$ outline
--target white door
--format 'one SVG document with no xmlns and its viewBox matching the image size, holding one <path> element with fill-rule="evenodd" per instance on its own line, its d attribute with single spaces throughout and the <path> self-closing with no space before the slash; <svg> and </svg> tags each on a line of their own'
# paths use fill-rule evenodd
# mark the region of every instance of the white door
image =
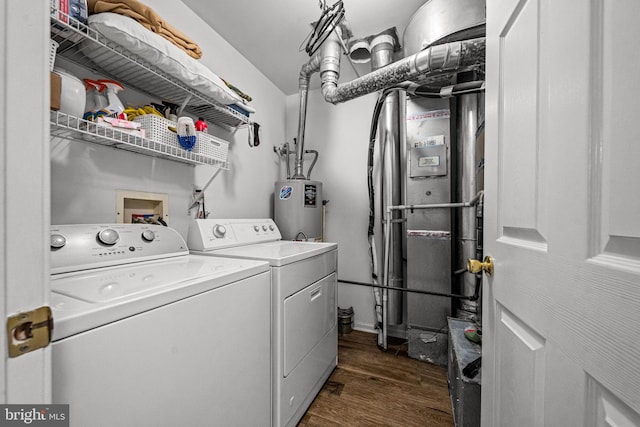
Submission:
<svg viewBox="0 0 640 427">
<path fill-rule="evenodd" d="M 487 7 L 487 65 L 485 254 L 495 258 L 495 273 L 484 281 L 482 419 L 484 426 L 640 426 L 640 107 L 640 3 L 636 0 L 489 0 Z"/>
<path fill-rule="evenodd" d="M 16 358 L 9 358 L 6 325 L 7 316 L 42 306 L 49 299 L 49 211 L 49 128 L 48 121 L 49 99 L 48 45 L 49 33 L 49 1 L 4 0 L 0 4 L 0 317 L 3 321 L 0 343 L 0 404 L 9 403 L 32 404 L 49 403 L 51 399 L 50 349 L 37 350 Z"/>
</svg>

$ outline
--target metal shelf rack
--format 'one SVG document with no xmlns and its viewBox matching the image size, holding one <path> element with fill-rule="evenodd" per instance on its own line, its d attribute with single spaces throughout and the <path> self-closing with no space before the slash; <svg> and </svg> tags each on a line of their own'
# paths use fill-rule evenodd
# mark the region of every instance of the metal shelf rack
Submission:
<svg viewBox="0 0 640 427">
<path fill-rule="evenodd" d="M 160 69 L 105 38 L 99 33 L 70 16 L 52 7 L 50 16 L 51 22 L 51 38 L 59 44 L 57 54 L 76 64 L 96 71 L 150 96 L 178 105 L 185 111 L 231 131 L 251 123 L 249 118 L 205 95 L 167 74 Z M 89 49 L 92 53 L 93 61 L 82 53 Z"/>
<path fill-rule="evenodd" d="M 51 135 L 71 139 L 86 141 L 146 155 L 180 162 L 192 165 L 212 165 L 220 169 L 229 170 L 228 163 L 208 156 L 188 151 L 149 139 L 136 136 L 106 125 L 85 120 L 56 111 L 50 111 Z"/>
</svg>

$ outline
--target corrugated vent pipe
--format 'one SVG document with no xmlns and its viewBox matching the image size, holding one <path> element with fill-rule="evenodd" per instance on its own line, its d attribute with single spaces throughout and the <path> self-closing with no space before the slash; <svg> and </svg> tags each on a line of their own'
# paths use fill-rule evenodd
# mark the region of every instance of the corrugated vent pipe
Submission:
<svg viewBox="0 0 640 427">
<path fill-rule="evenodd" d="M 333 35 L 325 41 L 325 45 L 334 45 L 334 48 L 323 48 L 323 53 L 332 57 L 322 59 L 322 63 L 331 63 L 332 67 L 321 72 L 322 94 L 325 100 L 334 104 L 340 103 L 433 73 L 441 74 L 458 72 L 464 69 L 483 64 L 485 55 L 485 38 L 479 38 L 449 43 L 430 47 L 363 76 L 346 83 L 338 84 L 339 75 L 340 49 L 339 41 Z"/>
</svg>

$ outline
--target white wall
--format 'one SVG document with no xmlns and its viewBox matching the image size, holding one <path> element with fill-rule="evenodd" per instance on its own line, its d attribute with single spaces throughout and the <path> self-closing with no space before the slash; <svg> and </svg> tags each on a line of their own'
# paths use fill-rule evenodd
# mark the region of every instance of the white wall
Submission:
<svg viewBox="0 0 640 427">
<path fill-rule="evenodd" d="M 367 238 L 369 208 L 367 182 L 367 158 L 370 123 L 376 98 L 374 94 L 336 105 L 328 104 L 322 97 L 319 90 L 309 91 L 305 139 L 305 149 L 319 150 L 319 158 L 310 177 L 323 182 L 323 199 L 327 201 L 326 240 L 338 243 L 339 279 L 370 283 L 370 262 Z M 375 321 L 373 296 L 370 288 L 339 283 L 338 292 L 338 305 L 342 308 L 354 307 L 354 328 L 372 331 Z M 292 142 L 297 135 L 299 99 L 298 94 L 287 97 L 287 141 Z M 310 162 L 305 162 L 305 175 Z M 320 77 L 313 75 L 312 79 Z"/>
<path fill-rule="evenodd" d="M 205 193 L 206 208 L 214 217 L 271 217 L 273 184 L 278 175 L 278 159 L 271 148 L 285 141 L 285 95 L 238 52 L 179 0 L 146 0 L 145 2 L 174 26 L 196 41 L 203 50 L 202 63 L 253 97 L 251 104 L 257 111 L 251 118 L 260 124 L 261 146 L 250 148 L 247 142 L 248 130 L 243 127 L 232 133 L 209 123 L 209 132 L 231 142 L 229 154 L 231 170 L 222 172 Z M 117 150 L 89 143 L 54 138 L 52 142 L 51 165 L 51 224 L 115 222 L 116 190 L 121 189 L 169 194 L 170 225 L 178 230 L 185 238 L 190 218 L 187 214 L 193 185 L 204 186 L 216 169 L 211 166 L 193 166 Z M 77 75 L 81 79 L 89 75 Z M 129 93 L 122 98 L 133 95 Z"/>
<path fill-rule="evenodd" d="M 253 97 L 252 105 L 258 112 L 251 118 L 261 125 L 259 147 L 249 148 L 247 141 L 247 129 L 239 129 L 234 134 L 214 126 L 209 126 L 209 132 L 231 141 L 229 158 L 232 170 L 220 173 L 205 195 L 206 207 L 213 217 L 271 217 L 273 210 L 272 194 L 274 181 L 284 177 L 284 169 L 272 148 L 286 141 L 292 142 L 297 133 L 298 117 L 298 94 L 287 97 L 239 53 L 181 2 L 170 0 L 146 0 L 147 4 L 199 43 L 204 53 L 201 61 L 216 73 L 234 84 Z M 215 169 L 209 166 L 192 166 L 121 151 L 93 144 L 54 138 L 52 145 L 51 177 L 52 181 L 52 224 L 115 222 L 116 189 L 165 193 L 169 195 L 170 225 L 185 236 L 190 218 L 187 214 L 193 184 L 204 186 Z M 309 91 L 306 149 L 317 149 L 320 155 L 311 178 L 324 182 L 324 199 L 330 201 L 327 206 L 327 240 L 339 243 L 339 275 L 341 279 L 370 282 L 370 271 L 367 238 L 368 214 L 367 173 L 366 169 L 369 127 L 376 95 L 370 95 L 335 106 L 325 102 L 318 91 Z M 360 286 L 339 284 L 339 307 L 354 307 L 356 328 L 372 330 L 374 323 L 372 290 Z M 349 71 L 345 69 L 345 80 L 352 78 Z"/>
</svg>

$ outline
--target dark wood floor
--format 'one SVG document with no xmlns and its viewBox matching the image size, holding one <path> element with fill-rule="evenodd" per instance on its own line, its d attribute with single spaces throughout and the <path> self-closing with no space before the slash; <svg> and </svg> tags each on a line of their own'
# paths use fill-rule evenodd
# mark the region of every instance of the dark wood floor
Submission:
<svg viewBox="0 0 640 427">
<path fill-rule="evenodd" d="M 406 344 L 389 339 L 388 352 L 381 352 L 376 345 L 376 335 L 358 331 L 354 331 L 339 338 L 339 351 L 338 366 L 310 407 L 298 425 L 303 427 L 356 426 L 453 426 L 452 410 L 448 389 L 446 368 L 419 361 L 408 357 Z"/>
</svg>

